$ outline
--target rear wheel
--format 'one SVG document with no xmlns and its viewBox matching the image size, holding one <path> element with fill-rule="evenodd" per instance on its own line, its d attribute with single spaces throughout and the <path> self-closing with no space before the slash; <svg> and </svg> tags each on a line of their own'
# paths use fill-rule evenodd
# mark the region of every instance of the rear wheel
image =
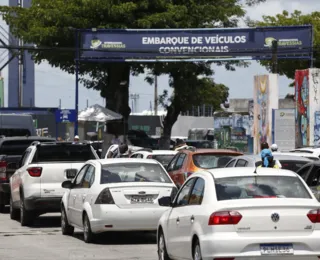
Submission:
<svg viewBox="0 0 320 260">
<path fill-rule="evenodd" d="M 89 219 L 87 215 L 88 214 L 85 214 L 83 220 L 83 225 L 84 239 L 85 243 L 90 243 L 94 242 L 95 235 L 94 234 L 91 229 L 91 227 Z"/>
<path fill-rule="evenodd" d="M 62 207 L 61 214 L 61 224 L 62 234 L 65 235 L 73 235 L 74 231 L 74 227 L 70 225 L 69 225 L 66 212 L 65 211 L 64 207 Z"/>
<path fill-rule="evenodd" d="M 21 226 L 28 226 L 32 224 L 33 223 L 33 219 L 34 217 L 32 212 L 27 210 L 26 211 L 24 197 L 22 193 L 20 196 L 20 220 Z"/>
<path fill-rule="evenodd" d="M 11 195 L 10 198 L 10 218 L 13 220 L 18 220 L 19 218 L 19 211 L 18 209 L 14 209 L 13 205 L 13 201 Z"/>
<path fill-rule="evenodd" d="M 0 204 L 0 213 L 5 213 L 5 205 L 4 204 Z"/>
<path fill-rule="evenodd" d="M 161 260 L 171 260 L 169 256 L 168 255 L 166 247 L 164 235 L 162 231 L 159 231 L 159 234 L 157 242 L 158 246 L 158 259 Z"/>
<path fill-rule="evenodd" d="M 192 249 L 193 255 L 193 260 L 202 260 L 202 256 L 201 251 L 200 244 L 198 239 L 197 238 L 193 244 L 193 251 Z"/>
<path fill-rule="evenodd" d="M 5 213 L 5 195 L 7 195 L 3 192 L 0 192 L 0 213 Z"/>
</svg>

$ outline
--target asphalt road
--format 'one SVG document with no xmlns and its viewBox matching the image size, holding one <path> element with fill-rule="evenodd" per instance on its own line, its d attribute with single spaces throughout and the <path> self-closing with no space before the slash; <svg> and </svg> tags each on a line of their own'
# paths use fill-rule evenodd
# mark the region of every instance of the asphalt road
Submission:
<svg viewBox="0 0 320 260">
<path fill-rule="evenodd" d="M 70 237 L 61 235 L 60 222 L 60 216 L 56 214 L 50 214 L 39 217 L 35 222 L 33 227 L 21 227 L 20 223 L 11 220 L 8 214 L 0 214 L 0 260 L 83 260 L 141 260 L 157 260 L 156 247 L 156 239 L 154 234 L 110 233 L 98 237 L 96 244 L 85 244 L 83 241 L 83 235 L 81 231 L 76 230 L 74 236 Z"/>
</svg>

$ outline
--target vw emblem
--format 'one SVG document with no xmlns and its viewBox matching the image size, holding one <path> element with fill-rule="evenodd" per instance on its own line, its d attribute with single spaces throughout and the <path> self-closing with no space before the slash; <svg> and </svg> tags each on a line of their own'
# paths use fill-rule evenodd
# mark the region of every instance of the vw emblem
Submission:
<svg viewBox="0 0 320 260">
<path fill-rule="evenodd" d="M 278 222 L 280 218 L 279 214 L 277 213 L 273 213 L 271 216 L 272 221 L 274 222 Z"/>
</svg>

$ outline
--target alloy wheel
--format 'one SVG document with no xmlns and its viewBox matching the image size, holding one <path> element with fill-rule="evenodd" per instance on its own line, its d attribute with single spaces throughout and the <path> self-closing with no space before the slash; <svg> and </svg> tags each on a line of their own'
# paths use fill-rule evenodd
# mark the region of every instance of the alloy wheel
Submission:
<svg viewBox="0 0 320 260">
<path fill-rule="evenodd" d="M 159 239 L 158 246 L 158 252 L 159 260 L 163 260 L 165 259 L 164 255 L 165 257 L 165 247 L 163 234 L 161 234 Z"/>
<path fill-rule="evenodd" d="M 194 260 L 202 260 L 201 251 L 200 246 L 201 245 L 197 244 L 194 251 Z"/>
</svg>

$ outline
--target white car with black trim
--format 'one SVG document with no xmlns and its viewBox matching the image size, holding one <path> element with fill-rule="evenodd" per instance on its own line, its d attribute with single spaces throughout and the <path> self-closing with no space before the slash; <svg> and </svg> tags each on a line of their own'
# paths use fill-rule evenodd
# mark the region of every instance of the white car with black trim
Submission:
<svg viewBox="0 0 320 260">
<path fill-rule="evenodd" d="M 95 234 L 111 231 L 156 231 L 158 222 L 161 216 L 169 207 L 161 207 L 158 203 L 158 199 L 165 196 L 173 197 L 177 194 L 177 189 L 162 165 L 158 162 L 154 160 L 120 158 L 118 159 L 113 159 L 91 160 L 86 162 L 73 181 L 66 181 L 62 183 L 62 187 L 67 189 L 62 199 L 61 212 L 61 221 L 62 233 L 65 235 L 72 235 L 75 227 L 84 230 L 84 241 L 89 243 L 94 241 Z"/>
<path fill-rule="evenodd" d="M 320 204 L 300 176 L 292 171 L 268 168 L 222 168 L 195 173 L 188 178 L 173 201 L 169 197 L 159 198 L 159 204 L 171 208 L 165 212 L 159 221 L 157 239 L 159 260 L 177 259 L 210 260 L 241 260 L 245 259 L 256 260 L 286 259 L 295 260 L 315 260 L 320 258 Z"/>
</svg>

